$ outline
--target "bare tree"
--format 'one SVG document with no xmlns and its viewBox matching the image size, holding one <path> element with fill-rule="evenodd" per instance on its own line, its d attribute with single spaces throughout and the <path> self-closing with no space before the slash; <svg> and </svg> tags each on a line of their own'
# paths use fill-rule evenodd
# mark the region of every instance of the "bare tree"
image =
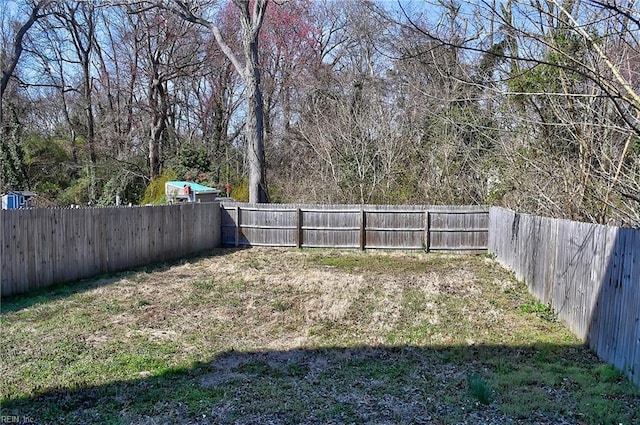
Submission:
<svg viewBox="0 0 640 425">
<path fill-rule="evenodd" d="M 635 208 L 629 208 L 635 201 L 625 198 L 628 190 L 618 193 L 622 188 L 635 186 L 632 181 L 621 181 L 637 175 L 633 164 L 637 163 L 637 155 L 631 147 L 640 133 L 640 104 L 631 64 L 638 51 L 637 24 L 638 6 L 620 8 L 613 3 L 609 8 L 595 2 L 555 1 L 534 3 L 510 0 L 497 9 L 488 3 L 466 4 L 465 30 L 458 40 L 444 37 L 437 27 L 408 14 L 405 22 L 430 42 L 454 48 L 483 58 L 484 76 L 480 81 L 495 93 L 491 103 L 495 118 L 502 122 L 493 132 L 505 155 L 496 159 L 497 196 L 493 199 L 520 210 L 598 222 L 630 222 Z M 447 10 L 446 6 L 433 1 L 434 10 Z M 500 105 L 512 111 L 510 115 L 500 114 Z M 504 132 L 505 127 L 511 129 L 511 135 Z M 486 38 L 489 28 L 494 31 Z M 489 93 L 483 89 L 483 97 Z"/>
<path fill-rule="evenodd" d="M 0 50 L 0 65 L 2 72 L 0 80 L 0 160 L 0 190 L 4 190 L 5 186 L 16 187 L 26 183 L 26 174 L 24 168 L 22 149 L 17 132 L 19 125 L 19 117 L 13 113 L 8 118 L 5 112 L 5 98 L 10 80 L 15 75 L 15 71 L 24 50 L 24 40 L 28 32 L 36 22 L 47 14 L 47 9 L 51 1 L 47 0 L 40 0 L 29 3 L 30 10 L 26 19 L 18 28 L 12 40 L 4 45 Z M 4 38 L 12 38 L 7 33 Z"/>
<path fill-rule="evenodd" d="M 161 10 L 151 9 L 139 13 L 142 27 L 141 37 L 144 45 L 142 61 L 143 68 L 139 71 L 144 75 L 147 82 L 147 105 L 151 119 L 149 131 L 148 152 L 151 180 L 160 174 L 164 156 L 163 151 L 167 146 L 171 133 L 175 133 L 175 127 L 172 121 L 172 110 L 174 102 L 171 98 L 169 83 L 184 75 L 189 75 L 200 62 L 198 58 L 199 43 L 194 43 L 198 38 L 191 24 L 172 15 L 164 15 Z"/>
<path fill-rule="evenodd" d="M 80 86 L 73 89 L 79 93 L 82 103 L 84 123 L 83 135 L 85 139 L 89 157 L 88 171 L 89 175 L 89 201 L 94 203 L 98 197 L 96 182 L 96 166 L 98 161 L 96 151 L 96 123 L 93 81 L 93 67 L 97 43 L 96 35 L 97 21 L 96 7 L 91 3 L 79 1 L 73 2 L 55 3 L 52 15 L 55 21 L 67 34 L 73 49 L 73 56 L 66 59 L 68 64 L 76 65 L 80 71 Z"/>
<path fill-rule="evenodd" d="M 37 20 L 47 15 L 43 12 L 50 4 L 52 0 L 42 0 L 32 3 L 31 9 L 27 19 L 19 28 L 15 35 L 12 45 L 12 51 L 10 52 L 3 49 L 1 57 L 2 61 L 2 76 L 0 80 L 0 122 L 2 122 L 2 101 L 10 79 L 14 74 L 15 69 L 22 55 L 24 48 L 23 41 L 27 33 Z"/>
<path fill-rule="evenodd" d="M 261 85 L 261 75 L 259 61 L 259 35 L 269 0 L 233 0 L 233 4 L 239 13 L 241 29 L 241 36 L 243 55 L 242 60 L 235 52 L 225 39 L 218 25 L 212 21 L 205 18 L 200 7 L 192 3 L 179 0 L 173 0 L 174 7 L 171 9 L 187 20 L 204 26 L 210 30 L 223 53 L 227 56 L 245 83 L 246 119 L 245 126 L 245 136 L 247 141 L 249 170 L 249 201 L 255 203 L 268 201 L 268 194 L 266 182 L 264 143 L 264 106 Z"/>
</svg>

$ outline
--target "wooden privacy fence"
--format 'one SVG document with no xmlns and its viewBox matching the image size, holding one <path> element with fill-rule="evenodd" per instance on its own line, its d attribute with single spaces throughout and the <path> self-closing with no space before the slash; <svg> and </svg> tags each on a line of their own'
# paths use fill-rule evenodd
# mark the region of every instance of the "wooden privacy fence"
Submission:
<svg viewBox="0 0 640 425">
<path fill-rule="evenodd" d="M 217 203 L 195 203 L 170 206 L 104 208 L 0 210 L 1 295 L 6 296 L 57 283 L 89 277 L 99 274 L 126 270 L 134 267 L 177 259 L 186 255 L 214 248 L 220 245 L 220 209 Z"/>
<path fill-rule="evenodd" d="M 488 238 L 488 207 L 476 206 L 447 206 L 315 205 L 275 204 L 247 204 L 222 202 L 222 244 L 233 246 L 272 246 L 310 248 L 326 247 L 337 248 L 382 249 L 424 249 L 428 251 L 486 251 Z"/>
<path fill-rule="evenodd" d="M 110 208 L 0 210 L 0 270 L 1 296 L 8 296 L 53 284 L 175 259 L 217 247 L 221 244 L 236 246 L 253 245 L 374 249 L 424 249 L 428 251 L 489 251 L 520 280 L 525 282 L 534 296 L 545 304 L 549 304 L 563 321 L 604 360 L 614 365 L 640 387 L 640 229 L 627 229 L 519 214 L 504 209 L 475 206 L 389 206 L 210 203 L 167 206 Z"/>
<path fill-rule="evenodd" d="M 495 254 L 500 263 L 513 271 L 517 279 L 524 281 L 528 286 L 531 293 L 543 303 L 549 305 L 577 336 L 587 343 L 602 359 L 614 365 L 629 377 L 636 385 L 640 385 L 640 229 L 628 229 L 519 214 L 500 208 L 491 208 L 489 222 L 489 252 Z"/>
</svg>

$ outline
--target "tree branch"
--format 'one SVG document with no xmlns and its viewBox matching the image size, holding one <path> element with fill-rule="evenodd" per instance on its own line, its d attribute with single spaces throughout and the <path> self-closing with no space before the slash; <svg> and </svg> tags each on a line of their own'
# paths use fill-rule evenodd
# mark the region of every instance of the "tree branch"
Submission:
<svg viewBox="0 0 640 425">
<path fill-rule="evenodd" d="M 23 40 L 27 32 L 39 18 L 45 16 L 39 14 L 40 10 L 48 5 L 49 1 L 47 0 L 42 0 L 35 4 L 27 20 L 19 29 L 14 40 L 14 52 L 8 67 L 2 70 L 2 77 L 0 83 L 0 100 L 4 95 L 8 82 L 14 72 L 23 50 Z"/>
<path fill-rule="evenodd" d="M 218 26 L 212 22 L 194 14 L 184 1 L 180 0 L 173 0 L 173 2 L 179 9 L 167 8 L 189 22 L 190 22 L 204 26 L 212 32 L 216 41 L 222 52 L 226 55 L 242 78 L 244 79 L 244 71 L 245 67 L 240 60 L 235 54 L 231 48 L 225 41 Z"/>
</svg>

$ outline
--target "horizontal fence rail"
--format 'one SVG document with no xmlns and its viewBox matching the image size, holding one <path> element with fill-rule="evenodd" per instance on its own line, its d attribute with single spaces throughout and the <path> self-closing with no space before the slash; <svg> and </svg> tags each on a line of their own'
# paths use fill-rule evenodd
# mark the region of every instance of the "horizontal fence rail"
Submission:
<svg viewBox="0 0 640 425">
<path fill-rule="evenodd" d="M 223 245 L 240 246 L 274 246 L 373 249 L 423 249 L 427 251 L 488 252 L 495 254 L 499 262 L 527 284 L 531 293 L 543 303 L 549 305 L 577 336 L 587 343 L 604 360 L 614 365 L 640 387 L 640 229 L 626 229 L 519 214 L 509 210 L 476 206 L 438 206 L 249 204 L 224 202 L 166 206 L 107 208 L 0 210 L 0 270 L 1 296 L 9 296 L 49 285 L 176 259 Z"/>
<path fill-rule="evenodd" d="M 449 206 L 335 205 L 259 204 L 230 203 L 222 202 L 222 244 L 229 246 L 271 246 L 309 248 L 395 249 L 438 251 L 486 251 L 488 239 L 488 207 L 476 206 Z"/>
<path fill-rule="evenodd" d="M 640 229 L 628 229 L 520 214 L 500 208 L 490 208 L 489 252 L 495 254 L 501 264 L 514 272 L 516 278 L 525 282 L 531 293 L 543 303 L 549 305 L 576 335 L 584 341 L 604 360 L 613 365 L 628 376 L 636 385 L 640 386 Z"/>
<path fill-rule="evenodd" d="M 1 295 L 7 296 L 54 284 L 176 259 L 186 255 L 211 249 L 220 245 L 220 209 L 217 203 L 193 203 L 172 206 L 59 209 L 0 210 L 0 233 L 1 267 L 0 271 Z"/>
</svg>

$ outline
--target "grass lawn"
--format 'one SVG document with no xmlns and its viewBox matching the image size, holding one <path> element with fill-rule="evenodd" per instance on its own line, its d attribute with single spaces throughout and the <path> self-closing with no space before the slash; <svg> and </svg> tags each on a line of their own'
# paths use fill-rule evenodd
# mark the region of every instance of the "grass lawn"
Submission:
<svg viewBox="0 0 640 425">
<path fill-rule="evenodd" d="M 3 422 L 86 424 L 90 423 L 137 424 L 295 423 L 430 424 L 640 424 L 640 391 L 613 368 L 602 363 L 560 324 L 549 309 L 533 300 L 524 286 L 486 256 L 459 256 L 417 253 L 266 249 L 220 250 L 182 262 L 75 283 L 2 301 L 0 385 Z"/>
</svg>

